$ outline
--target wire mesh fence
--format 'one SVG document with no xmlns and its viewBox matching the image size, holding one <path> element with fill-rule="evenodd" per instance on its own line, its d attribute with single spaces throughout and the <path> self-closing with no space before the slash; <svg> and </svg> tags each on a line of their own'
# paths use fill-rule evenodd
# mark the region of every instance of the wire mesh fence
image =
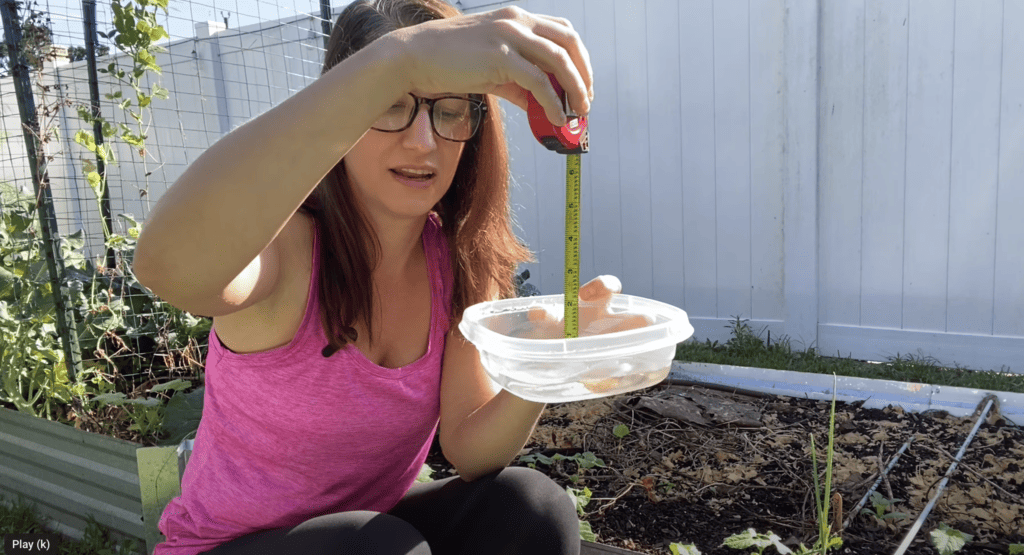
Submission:
<svg viewBox="0 0 1024 555">
<path fill-rule="evenodd" d="M 200 376 L 211 320 L 186 314 L 161 301 L 137 282 L 131 272 L 131 258 L 141 225 L 153 204 L 195 158 L 227 132 L 284 100 L 319 77 L 331 22 L 349 1 L 309 0 L 234 2 L 163 0 L 130 0 L 27 3 L 1 0 L 4 35 L 0 56 L 0 334 L 0 401 L 53 419 L 52 409 L 40 397 L 40 383 L 56 401 L 75 402 L 72 393 L 86 377 L 99 386 L 93 393 L 129 392 L 129 399 L 174 379 Z"/>
</svg>

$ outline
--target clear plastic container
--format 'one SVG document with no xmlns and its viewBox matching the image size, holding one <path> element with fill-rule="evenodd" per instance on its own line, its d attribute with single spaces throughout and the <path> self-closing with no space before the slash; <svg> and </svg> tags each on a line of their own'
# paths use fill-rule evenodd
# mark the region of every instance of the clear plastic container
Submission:
<svg viewBox="0 0 1024 555">
<path fill-rule="evenodd" d="M 619 394 L 655 385 L 667 377 L 678 344 L 694 333 L 684 310 L 661 302 L 629 295 L 614 294 L 607 309 L 611 315 L 640 314 L 647 316 L 653 323 L 644 327 L 621 332 L 601 333 L 605 321 L 581 322 L 580 337 L 567 339 L 560 330 L 557 337 L 537 339 L 523 337 L 536 334 L 528 315 L 531 309 L 542 308 L 553 314 L 560 323 L 563 310 L 563 295 L 516 298 L 476 304 L 466 309 L 459 330 L 478 349 L 484 369 L 491 378 L 504 388 L 524 399 L 547 403 L 577 401 Z"/>
</svg>

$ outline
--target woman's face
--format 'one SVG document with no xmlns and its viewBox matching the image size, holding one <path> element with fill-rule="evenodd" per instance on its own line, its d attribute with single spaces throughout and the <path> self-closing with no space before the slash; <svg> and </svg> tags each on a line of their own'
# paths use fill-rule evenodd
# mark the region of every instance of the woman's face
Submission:
<svg viewBox="0 0 1024 555">
<path fill-rule="evenodd" d="M 465 143 L 448 141 L 436 135 L 433 131 L 426 105 L 420 105 L 412 125 L 401 132 L 383 132 L 370 128 L 344 158 L 345 167 L 356 197 L 373 220 L 418 218 L 428 214 L 449 189 L 458 166 Z M 425 95 L 430 98 L 442 95 Z"/>
</svg>

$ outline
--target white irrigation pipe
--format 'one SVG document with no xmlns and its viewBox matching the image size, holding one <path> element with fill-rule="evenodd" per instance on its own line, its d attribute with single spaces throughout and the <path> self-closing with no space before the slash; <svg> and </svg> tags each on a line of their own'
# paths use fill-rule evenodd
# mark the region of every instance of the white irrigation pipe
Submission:
<svg viewBox="0 0 1024 555">
<path fill-rule="evenodd" d="M 878 478 L 850 513 L 843 527 L 847 528 L 860 511 L 860 509 L 864 507 L 872 492 L 874 492 L 885 477 L 895 465 L 899 458 L 904 453 L 911 443 L 915 440 L 916 436 L 911 436 L 902 446 L 883 471 Z"/>
<path fill-rule="evenodd" d="M 947 471 L 939 484 L 936 492 L 908 533 L 894 555 L 902 555 L 909 547 L 917 533 L 920 529 L 928 515 L 940 497 L 951 475 L 955 470 L 967 447 L 973 439 L 981 425 L 997 398 L 993 395 L 988 395 L 982 400 L 987 402 L 984 409 L 978 418 L 972 430 L 956 455 L 953 462 Z"/>
</svg>

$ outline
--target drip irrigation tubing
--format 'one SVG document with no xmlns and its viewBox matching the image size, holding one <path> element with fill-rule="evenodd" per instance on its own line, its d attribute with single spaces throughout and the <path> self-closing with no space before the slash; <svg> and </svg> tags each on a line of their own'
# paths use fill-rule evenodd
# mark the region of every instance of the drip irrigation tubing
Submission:
<svg viewBox="0 0 1024 555">
<path fill-rule="evenodd" d="M 964 453 L 987 416 L 989 411 L 997 399 L 994 395 L 987 395 L 982 401 L 985 405 L 972 430 L 958 452 L 937 488 L 936 492 L 913 525 L 894 555 L 902 555 L 909 547 L 932 509 L 941 495 L 950 477 L 955 470 Z"/>
<path fill-rule="evenodd" d="M 848 515 L 846 521 L 843 525 L 843 529 L 848 528 L 852 521 L 867 502 L 870 496 L 877 488 L 885 477 L 893 468 L 901 456 L 917 437 L 912 435 L 902 446 L 876 480 L 869 490 L 865 494 L 859 502 Z"/>
</svg>

